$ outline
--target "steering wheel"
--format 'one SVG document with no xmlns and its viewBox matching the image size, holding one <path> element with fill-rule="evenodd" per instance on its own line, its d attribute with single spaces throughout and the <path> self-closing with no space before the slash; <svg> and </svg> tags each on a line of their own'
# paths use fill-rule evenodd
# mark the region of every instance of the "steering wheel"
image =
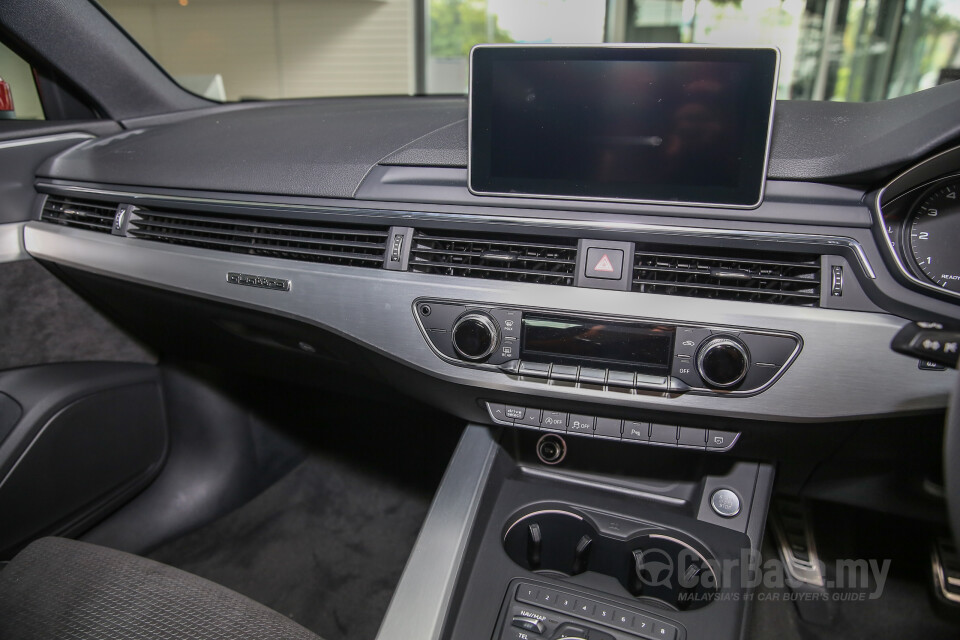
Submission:
<svg viewBox="0 0 960 640">
<path fill-rule="evenodd" d="M 952 368 L 957 370 L 960 357 L 960 331 L 946 328 L 940 322 L 917 322 L 904 326 L 893 339 L 891 347 L 894 351 Z M 945 425 L 943 454 L 944 480 L 949 521 L 955 546 L 960 550 L 960 378 L 951 396 Z"/>
<path fill-rule="evenodd" d="M 955 544 L 960 549 L 960 378 L 951 398 L 946 421 L 944 436 L 944 469 L 945 491 L 948 509 L 949 521 Z"/>
</svg>

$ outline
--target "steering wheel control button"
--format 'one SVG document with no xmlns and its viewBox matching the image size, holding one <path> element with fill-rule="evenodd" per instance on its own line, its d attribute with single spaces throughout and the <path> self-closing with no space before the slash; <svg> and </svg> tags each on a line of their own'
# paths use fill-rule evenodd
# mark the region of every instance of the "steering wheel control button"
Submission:
<svg viewBox="0 0 960 640">
<path fill-rule="evenodd" d="M 918 322 L 906 325 L 897 333 L 891 344 L 891 348 L 896 352 L 914 356 L 926 361 L 933 362 L 956 369 L 960 358 L 960 331 L 948 330 L 938 323 Z"/>
<path fill-rule="evenodd" d="M 483 360 L 492 354 L 497 348 L 499 344 L 499 331 L 493 319 L 484 312 L 468 312 L 459 318 L 454 325 L 452 331 L 452 339 L 454 348 L 462 359 L 470 361 L 478 361 Z"/>
<path fill-rule="evenodd" d="M 718 489 L 712 495 L 710 501 L 711 506 L 715 513 L 722 517 L 729 518 L 737 516 L 741 510 L 741 502 L 736 493 L 729 489 Z"/>
<path fill-rule="evenodd" d="M 921 370 L 936 371 L 945 371 L 946 367 L 936 362 L 925 360 L 920 360 L 917 367 Z"/>
<path fill-rule="evenodd" d="M 745 347 L 740 340 L 731 336 L 720 335 L 709 339 L 698 350 L 696 361 L 697 371 L 706 383 L 710 386 L 717 389 L 724 389 L 736 386 L 745 378 L 749 367 L 749 357 Z"/>
<path fill-rule="evenodd" d="M 567 432 L 576 434 L 592 436 L 594 431 L 594 418 L 590 416 L 578 415 L 570 415 L 568 425 Z"/>
<path fill-rule="evenodd" d="M 706 445 L 708 449 L 726 449 L 733 446 L 740 433 L 726 431 L 714 430 L 708 430 L 707 435 L 707 441 Z"/>
</svg>

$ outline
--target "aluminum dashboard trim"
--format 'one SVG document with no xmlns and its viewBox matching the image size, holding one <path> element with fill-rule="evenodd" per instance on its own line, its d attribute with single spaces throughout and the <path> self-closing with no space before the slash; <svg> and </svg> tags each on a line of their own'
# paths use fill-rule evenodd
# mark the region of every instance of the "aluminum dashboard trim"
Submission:
<svg viewBox="0 0 960 640">
<path fill-rule="evenodd" d="M 25 222 L 0 224 L 0 263 L 4 263 L 18 261 L 26 259 L 30 257 L 26 252 L 23 245 L 23 230 L 25 226 Z"/>
<path fill-rule="evenodd" d="M 453 596 L 453 592 L 463 564 L 469 535 L 475 521 L 483 492 L 486 486 L 499 447 L 488 428 L 471 424 L 466 428 L 435 496 L 377 635 L 377 640 L 436 640 L 440 638 Z"/>
<path fill-rule="evenodd" d="M 876 279 L 876 274 L 861 243 L 847 236 L 724 229 L 692 226 L 666 225 L 627 221 L 619 222 L 592 220 L 569 220 L 553 218 L 528 218 L 520 216 L 479 213 L 456 213 L 378 209 L 269 203 L 253 201 L 153 194 L 146 192 L 105 189 L 81 186 L 61 185 L 40 181 L 35 186 L 42 192 L 67 193 L 90 197 L 103 196 L 128 200 L 132 203 L 144 200 L 242 207 L 250 209 L 315 212 L 332 210 L 343 215 L 368 216 L 372 214 L 392 215 L 407 220 L 419 220 L 452 223 L 491 223 L 526 226 L 536 225 L 555 228 L 587 231 L 592 230 L 703 238 L 811 244 L 849 249 L 854 253 L 865 275 L 871 279 Z"/>
<path fill-rule="evenodd" d="M 814 422 L 907 414 L 943 409 L 955 384 L 957 372 L 921 372 L 916 361 L 891 352 L 889 344 L 906 320 L 886 314 L 759 304 L 592 289 L 580 289 L 309 263 L 228 253 L 122 237 L 31 221 L 24 229 L 25 248 L 32 256 L 95 273 L 181 293 L 255 309 L 314 324 L 434 378 L 475 389 L 477 394 L 503 393 L 526 394 L 544 400 L 567 400 L 641 411 L 651 410 L 742 419 Z M 468 369 L 441 361 L 426 344 L 418 324 L 409 316 L 412 301 L 421 296 L 441 299 L 472 300 L 497 306 L 532 306 L 564 312 L 605 313 L 630 317 L 658 316 L 679 324 L 761 327 L 800 334 L 804 349 L 778 383 L 760 395 L 736 398 L 685 394 L 679 397 L 603 391 L 515 380 L 498 372 Z M 230 271 L 251 272 L 292 281 L 290 293 L 230 285 L 223 275 Z"/>
</svg>

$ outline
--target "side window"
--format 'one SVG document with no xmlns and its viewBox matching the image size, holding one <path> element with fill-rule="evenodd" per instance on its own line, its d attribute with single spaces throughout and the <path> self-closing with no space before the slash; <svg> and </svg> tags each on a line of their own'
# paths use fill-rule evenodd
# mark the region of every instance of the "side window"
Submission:
<svg viewBox="0 0 960 640">
<path fill-rule="evenodd" d="M 21 119 L 44 120 L 44 113 L 39 96 L 33 70 L 30 65 L 0 42 L 0 119 Z"/>
</svg>

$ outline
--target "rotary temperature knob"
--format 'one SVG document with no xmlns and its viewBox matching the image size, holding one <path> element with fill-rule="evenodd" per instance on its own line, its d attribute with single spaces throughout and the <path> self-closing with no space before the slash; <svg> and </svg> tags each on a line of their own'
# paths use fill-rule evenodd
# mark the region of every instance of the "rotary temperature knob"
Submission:
<svg viewBox="0 0 960 640">
<path fill-rule="evenodd" d="M 462 359 L 470 361 L 480 361 L 491 355 L 496 349 L 499 343 L 499 330 L 495 321 L 488 314 L 481 312 L 468 312 L 460 317 L 455 323 L 452 330 L 452 341 L 454 349 Z"/>
<path fill-rule="evenodd" d="M 740 340 L 731 336 L 716 336 L 707 340 L 699 349 L 696 360 L 698 372 L 702 378 L 710 387 L 721 389 L 733 387 L 740 383 L 746 376 L 749 366 L 749 358 L 746 348 Z"/>
</svg>

